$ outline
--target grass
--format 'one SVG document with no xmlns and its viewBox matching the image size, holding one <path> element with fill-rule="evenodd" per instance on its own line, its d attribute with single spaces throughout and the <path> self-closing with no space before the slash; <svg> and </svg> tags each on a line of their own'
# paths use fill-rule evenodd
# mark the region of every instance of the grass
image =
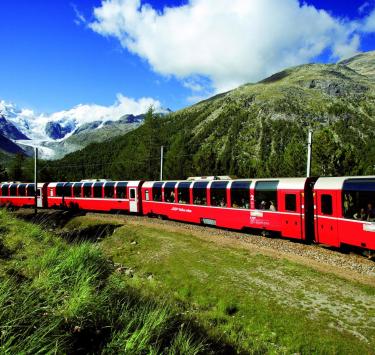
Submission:
<svg viewBox="0 0 375 355">
<path fill-rule="evenodd" d="M 214 241 L 206 240 L 180 229 L 169 231 L 160 226 L 105 217 L 85 216 L 73 218 L 55 235 L 45 232 L 38 226 L 16 220 L 0 210 L 0 275 L 2 282 L 0 288 L 0 353 L 46 353 L 163 354 L 239 353 L 264 354 L 294 353 L 309 354 L 374 353 L 375 343 L 375 288 L 346 280 L 282 259 L 276 259 L 245 249 L 224 247 Z"/>
<path fill-rule="evenodd" d="M 239 351 L 254 353 L 373 353 L 375 346 L 375 306 L 373 302 L 375 294 L 375 288 L 341 279 L 333 275 L 319 272 L 311 268 L 281 259 L 277 259 L 239 249 L 224 248 L 216 244 L 185 233 L 171 232 L 155 227 L 147 227 L 128 224 L 116 230 L 114 234 L 100 242 L 104 252 L 115 261 L 135 270 L 134 275 L 128 282 L 147 296 L 155 298 L 168 296 L 182 312 L 203 327 L 210 336 L 230 344 Z M 80 222 L 85 224 L 88 218 L 82 217 Z M 146 279 L 146 275 L 153 275 L 152 281 Z"/>
<path fill-rule="evenodd" d="M 0 352 L 6 354 L 70 353 L 141 354 L 192 354 L 214 351 L 203 340 L 196 327 L 183 320 L 167 302 L 157 302 L 141 294 L 115 272 L 113 264 L 103 254 L 97 244 L 85 242 L 69 243 L 44 231 L 38 226 L 11 218 L 6 212 L 0 211 L 2 249 L 7 251 L 0 256 Z"/>
</svg>

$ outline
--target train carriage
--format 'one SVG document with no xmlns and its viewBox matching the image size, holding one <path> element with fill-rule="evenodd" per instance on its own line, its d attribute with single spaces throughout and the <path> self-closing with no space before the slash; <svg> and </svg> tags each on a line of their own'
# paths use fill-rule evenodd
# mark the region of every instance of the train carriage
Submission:
<svg viewBox="0 0 375 355">
<path fill-rule="evenodd" d="M 30 207 L 35 205 L 35 184 L 31 183 L 10 182 L 0 183 L 0 205 L 4 206 L 5 205 L 17 207 Z M 47 207 L 46 193 L 47 183 L 38 183 L 37 194 L 37 203 L 38 207 Z"/>
<path fill-rule="evenodd" d="M 346 245 L 359 247 L 364 249 L 375 250 L 375 176 L 369 176 L 367 177 L 335 177 L 319 178 L 314 188 L 315 200 L 315 239 L 317 243 L 326 244 L 331 246 L 340 247 Z"/>
<path fill-rule="evenodd" d="M 203 224 L 238 230 L 250 228 L 279 233 L 280 235 L 290 238 L 309 240 L 313 237 L 309 230 L 313 228 L 313 220 L 306 214 L 312 210 L 312 185 L 316 179 L 299 178 L 293 179 L 278 179 L 224 180 L 199 179 L 190 181 L 153 181 L 145 182 L 142 187 L 142 197 L 143 213 L 149 215 L 158 215 L 171 219 L 194 223 Z"/>
<path fill-rule="evenodd" d="M 47 188 L 48 202 L 48 207 L 53 208 L 67 208 L 97 211 L 122 211 L 134 213 L 140 213 L 141 209 L 140 188 L 143 182 L 139 181 L 86 181 L 77 182 L 65 182 L 49 183 Z"/>
</svg>

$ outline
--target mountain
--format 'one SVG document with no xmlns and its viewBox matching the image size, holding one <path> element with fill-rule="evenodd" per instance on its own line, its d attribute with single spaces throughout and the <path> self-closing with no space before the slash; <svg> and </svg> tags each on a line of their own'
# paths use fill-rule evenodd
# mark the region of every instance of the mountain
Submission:
<svg viewBox="0 0 375 355">
<path fill-rule="evenodd" d="M 25 154 L 25 151 L 19 146 L 6 137 L 4 135 L 0 134 L 0 151 L 4 153 L 9 153 L 13 154 L 20 153 Z"/>
<path fill-rule="evenodd" d="M 10 139 L 15 140 L 21 139 L 24 140 L 28 140 L 29 138 L 21 132 L 20 131 L 14 124 L 6 120 L 6 119 L 0 112 L 0 133 L 6 137 Z"/>
<path fill-rule="evenodd" d="M 311 128 L 314 132 L 313 159 L 312 167 L 314 175 L 375 174 L 375 84 L 373 75 L 375 68 L 374 52 L 367 52 L 337 64 L 308 64 L 286 69 L 257 83 L 244 85 L 234 90 L 213 97 L 164 117 L 156 119 L 148 117 L 141 127 L 123 136 L 101 143 L 95 143 L 52 164 L 50 172 L 56 179 L 75 179 L 97 177 L 106 177 L 114 179 L 157 179 L 159 174 L 160 145 L 165 145 L 164 177 L 170 179 L 184 178 L 193 175 L 236 175 L 240 177 L 304 176 L 305 172 L 307 130 Z M 65 165 L 78 166 L 73 170 L 64 169 Z"/>
</svg>

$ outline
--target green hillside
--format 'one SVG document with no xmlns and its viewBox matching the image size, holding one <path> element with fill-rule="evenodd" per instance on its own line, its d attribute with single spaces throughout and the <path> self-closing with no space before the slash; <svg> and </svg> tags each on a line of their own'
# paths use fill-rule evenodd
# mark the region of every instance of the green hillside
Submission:
<svg viewBox="0 0 375 355">
<path fill-rule="evenodd" d="M 308 128 L 314 129 L 313 175 L 374 174 L 375 156 L 375 83 L 374 77 L 375 65 L 375 52 L 367 52 L 338 64 L 309 64 L 287 69 L 255 84 L 246 84 L 232 91 L 218 95 L 165 117 L 156 117 L 149 114 L 144 125 L 125 135 L 102 143 L 92 144 L 80 151 L 68 155 L 61 160 L 49 163 L 48 176 L 57 179 L 76 179 L 94 177 L 106 177 L 114 179 L 157 178 L 159 173 L 159 162 L 160 146 L 165 145 L 165 179 L 183 178 L 190 175 L 205 175 L 228 174 L 240 177 L 253 176 L 302 176 L 305 172 L 306 138 Z"/>
</svg>

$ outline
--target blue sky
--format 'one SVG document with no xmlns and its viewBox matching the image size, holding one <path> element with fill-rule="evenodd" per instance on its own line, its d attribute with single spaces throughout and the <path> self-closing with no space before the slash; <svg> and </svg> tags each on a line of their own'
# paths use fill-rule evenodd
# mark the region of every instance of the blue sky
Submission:
<svg viewBox="0 0 375 355">
<path fill-rule="evenodd" d="M 195 63 L 185 71 L 180 61 L 166 65 L 164 55 L 149 49 L 150 35 L 144 35 L 141 29 L 135 34 L 125 28 L 118 35 L 107 31 L 104 22 L 112 19 L 102 19 L 100 30 L 90 28 L 89 24 L 99 20 L 93 12 L 94 7 L 99 8 L 103 3 L 99 0 L 0 0 L 0 100 L 11 101 L 22 107 L 27 107 L 39 112 L 52 112 L 67 109 L 81 103 L 105 105 L 111 105 L 115 102 L 117 93 L 133 98 L 150 97 L 160 101 L 164 107 L 169 107 L 174 110 L 191 104 L 195 97 L 203 96 L 220 91 L 221 88 L 230 87 L 241 81 L 241 68 L 234 73 L 237 81 L 231 81 L 232 73 L 225 71 L 226 63 L 231 63 L 230 58 L 221 67 L 222 72 L 210 70 L 210 63 L 202 67 Z M 362 21 L 374 8 L 373 1 L 357 0 L 344 1 L 336 0 L 308 0 L 306 3 L 327 11 L 334 19 L 345 18 L 348 24 L 354 21 Z M 358 49 L 365 51 L 375 49 L 375 39 L 374 32 L 368 31 L 360 34 L 360 44 Z M 151 0 L 148 3 L 161 14 L 164 7 L 182 6 L 188 1 L 176 0 L 161 1 Z M 333 60 L 331 50 L 326 48 L 313 59 L 317 61 L 328 62 Z M 128 45 L 120 42 L 130 33 L 134 37 L 136 44 L 130 53 Z M 244 83 L 251 78 L 258 78 L 258 71 L 243 79 Z M 266 72 L 268 68 L 260 68 L 259 77 Z M 289 56 L 285 63 L 295 63 Z M 241 66 L 240 61 L 234 61 L 235 65 Z M 84 17 L 84 21 L 79 21 L 79 15 Z M 163 40 L 160 46 L 167 46 Z M 269 70 L 274 69 L 273 62 Z"/>
</svg>

